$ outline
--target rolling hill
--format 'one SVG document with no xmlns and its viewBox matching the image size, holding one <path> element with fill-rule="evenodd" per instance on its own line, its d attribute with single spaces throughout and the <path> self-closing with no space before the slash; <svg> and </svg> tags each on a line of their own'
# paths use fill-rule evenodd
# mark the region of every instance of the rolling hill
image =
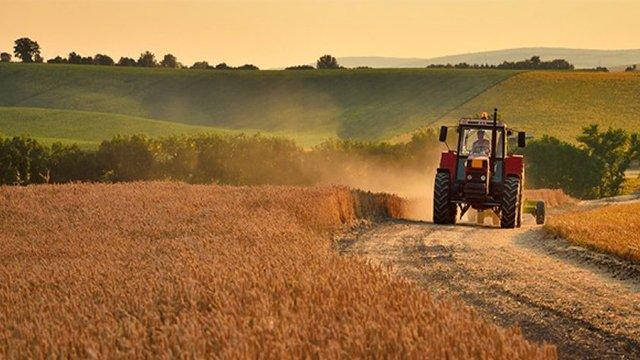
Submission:
<svg viewBox="0 0 640 360">
<path fill-rule="evenodd" d="M 602 128 L 612 127 L 636 131 L 640 131 L 640 73 L 592 73 L 570 72 L 526 72 L 513 77 L 490 89 L 446 115 L 441 122 L 452 123 L 458 118 L 476 113 L 481 109 L 499 108 L 502 118 L 510 125 L 537 135 L 548 134 L 569 141 L 575 141 L 575 136 L 581 132 L 581 128 L 589 124 L 599 124 Z"/>
<path fill-rule="evenodd" d="M 322 71 L 207 71 L 65 65 L 0 64 L 0 132 L 9 135 L 28 133 L 45 141 L 79 142 L 88 146 L 117 134 L 145 133 L 153 136 L 214 131 L 261 132 L 291 137 L 304 146 L 310 146 L 330 137 L 384 140 L 404 138 L 416 128 L 436 126 L 443 123 L 453 124 L 459 118 L 498 107 L 504 120 L 511 125 L 537 135 L 548 134 L 573 142 L 583 126 L 593 123 L 637 131 L 640 127 L 640 73 L 544 72 L 520 72 L 496 70 L 417 69 L 389 69 Z"/>
<path fill-rule="evenodd" d="M 220 133 L 230 133 L 230 131 L 218 128 L 180 124 L 124 115 L 83 111 L 37 108 L 11 107 L 0 107 L 0 133 L 9 136 L 15 136 L 27 134 L 45 143 L 59 142 L 66 143 L 76 143 L 82 146 L 96 146 L 100 141 L 111 138 L 117 135 L 127 135 L 143 133 L 153 137 L 164 136 L 175 134 Z"/>
<path fill-rule="evenodd" d="M 369 57 L 339 57 L 338 62 L 342 65 L 348 67 L 368 66 L 375 68 L 421 68 L 433 64 L 455 64 L 463 62 L 471 64 L 491 64 L 496 65 L 505 61 L 516 61 L 530 58 L 535 55 L 540 56 L 542 60 L 551 60 L 561 58 L 567 60 L 579 69 L 594 68 L 599 66 L 610 67 L 619 67 L 640 62 L 640 49 L 616 50 L 602 50 L 557 48 L 531 47 L 462 54 L 423 59 L 419 58 Z"/>
<path fill-rule="evenodd" d="M 70 65 L 0 64 L 0 106 L 57 109 L 117 114 L 184 124 L 215 127 L 236 130 L 256 130 L 291 136 L 306 144 L 316 143 L 327 137 L 352 137 L 362 139 L 384 139 L 416 128 L 445 114 L 487 89 L 517 73 L 512 71 L 478 70 L 414 69 L 326 71 L 226 71 L 160 69 Z"/>
</svg>

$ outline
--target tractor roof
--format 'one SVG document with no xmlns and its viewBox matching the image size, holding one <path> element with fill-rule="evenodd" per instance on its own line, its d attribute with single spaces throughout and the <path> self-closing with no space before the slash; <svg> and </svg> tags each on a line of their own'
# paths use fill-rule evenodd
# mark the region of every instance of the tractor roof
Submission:
<svg viewBox="0 0 640 360">
<path fill-rule="evenodd" d="M 486 127 L 484 126 L 492 127 L 493 125 L 493 120 L 477 119 L 466 118 L 462 118 L 459 123 L 459 125 L 471 126 Z M 502 123 L 501 121 L 497 121 L 496 125 L 498 126 L 496 127 L 506 127 L 506 124 Z"/>
</svg>

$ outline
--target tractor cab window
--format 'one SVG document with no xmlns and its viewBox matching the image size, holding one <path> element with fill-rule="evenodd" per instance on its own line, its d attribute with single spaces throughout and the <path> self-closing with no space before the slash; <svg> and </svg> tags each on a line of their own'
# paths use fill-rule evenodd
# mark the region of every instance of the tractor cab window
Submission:
<svg viewBox="0 0 640 360">
<path fill-rule="evenodd" d="M 459 154 L 463 156 L 467 156 L 471 158 L 476 157 L 487 157 L 491 156 L 491 144 L 492 134 L 491 130 L 486 129 L 468 128 L 464 128 L 462 134 L 460 143 Z M 503 138 L 501 129 L 496 132 L 497 139 L 496 144 L 496 157 L 500 158 L 503 156 L 502 151 L 503 147 L 502 140 Z"/>
</svg>

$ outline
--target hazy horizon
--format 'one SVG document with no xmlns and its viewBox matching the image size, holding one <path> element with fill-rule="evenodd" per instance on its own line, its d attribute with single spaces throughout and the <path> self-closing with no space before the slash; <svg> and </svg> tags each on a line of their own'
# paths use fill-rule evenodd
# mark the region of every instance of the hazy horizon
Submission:
<svg viewBox="0 0 640 360">
<path fill-rule="evenodd" d="M 151 50 L 159 59 L 166 53 L 173 53 L 185 66 L 201 59 L 213 64 L 225 62 L 231 65 L 254 64 L 262 68 L 272 68 L 308 63 L 328 52 L 337 57 L 370 57 L 426 58 L 516 48 L 545 47 L 608 50 L 639 49 L 637 37 L 631 30 L 640 14 L 640 2 L 624 1 L 582 1 L 566 0 L 554 1 L 512 0 L 500 1 L 466 0 L 420 2 L 362 1 L 317 1 L 313 0 L 285 1 L 210 1 L 182 0 L 173 2 L 150 0 L 118 1 L 94 1 L 2 0 L 3 15 L 0 19 L 0 50 L 12 53 L 13 41 L 25 35 L 39 42 L 45 59 L 75 51 L 84 56 L 106 53 L 117 61 L 121 56 L 138 57 L 142 51 Z"/>
</svg>

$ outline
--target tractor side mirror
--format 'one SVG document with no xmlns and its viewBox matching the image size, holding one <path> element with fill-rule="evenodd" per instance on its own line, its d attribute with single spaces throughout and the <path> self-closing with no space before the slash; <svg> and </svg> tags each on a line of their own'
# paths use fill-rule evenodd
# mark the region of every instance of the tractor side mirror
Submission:
<svg viewBox="0 0 640 360">
<path fill-rule="evenodd" d="M 442 142 L 446 142 L 447 137 L 447 133 L 448 129 L 447 126 L 441 126 L 439 136 L 439 141 Z"/>
<path fill-rule="evenodd" d="M 525 132 L 518 132 L 518 147 L 520 147 L 522 148 L 526 146 L 526 136 Z"/>
</svg>

